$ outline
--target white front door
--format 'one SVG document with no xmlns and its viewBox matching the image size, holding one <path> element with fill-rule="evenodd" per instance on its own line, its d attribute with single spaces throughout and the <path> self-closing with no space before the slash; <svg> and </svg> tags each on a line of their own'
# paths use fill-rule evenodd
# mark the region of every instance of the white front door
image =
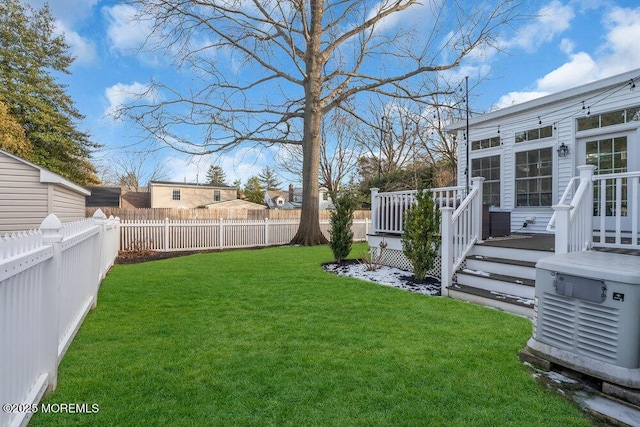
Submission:
<svg viewBox="0 0 640 427">
<path fill-rule="evenodd" d="M 596 166 L 595 175 L 601 175 L 623 173 L 638 170 L 636 132 L 619 132 L 580 139 L 577 144 L 579 157 L 578 164 L 583 165 L 587 164 Z M 594 229 L 599 230 L 603 217 L 606 230 L 614 230 L 618 215 L 623 230 L 630 230 L 628 207 L 630 207 L 627 180 L 624 178 L 619 180 L 614 179 L 594 180 Z"/>
</svg>

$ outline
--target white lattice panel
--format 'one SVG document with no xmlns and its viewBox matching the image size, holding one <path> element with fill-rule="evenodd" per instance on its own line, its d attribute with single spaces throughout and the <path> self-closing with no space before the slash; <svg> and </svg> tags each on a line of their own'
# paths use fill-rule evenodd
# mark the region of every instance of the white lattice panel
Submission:
<svg viewBox="0 0 640 427">
<path fill-rule="evenodd" d="M 401 250 L 384 249 L 381 257 L 379 263 L 384 265 L 401 269 L 407 271 L 413 271 L 411 263 Z M 434 262 L 434 267 L 426 273 L 431 276 L 440 277 L 441 273 L 441 258 L 439 255 Z M 380 250 L 380 248 L 371 247 L 372 257 L 377 257 Z"/>
</svg>

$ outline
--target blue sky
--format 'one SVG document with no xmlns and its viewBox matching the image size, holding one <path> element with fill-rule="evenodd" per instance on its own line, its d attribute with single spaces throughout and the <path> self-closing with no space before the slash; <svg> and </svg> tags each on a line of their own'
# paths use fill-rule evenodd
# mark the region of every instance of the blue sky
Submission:
<svg viewBox="0 0 640 427">
<path fill-rule="evenodd" d="M 498 41 L 502 51 L 485 51 L 472 56 L 454 73 L 461 81 L 465 75 L 476 76 L 479 72 L 487 76 L 474 91 L 471 101 L 474 110 L 486 110 L 510 105 L 640 67 L 640 2 L 624 0 L 528 1 L 530 11 L 539 15 L 533 19 L 514 23 L 510 28 L 505 28 Z M 91 134 L 94 141 L 104 146 L 104 150 L 96 154 L 98 167 L 106 167 L 130 148 L 138 147 L 138 132 L 127 123 L 115 121 L 108 113 L 130 99 L 129 93 L 139 91 L 153 78 L 169 84 L 181 81 L 182 76 L 169 67 L 165 58 L 136 50 L 149 32 L 143 23 L 130 19 L 135 12 L 132 6 L 109 0 L 54 0 L 49 3 L 59 30 L 64 32 L 73 53 L 77 58 L 71 69 L 71 75 L 61 77 L 80 112 L 86 116 L 80 127 Z M 223 167 L 230 182 L 237 178 L 245 182 L 248 177 L 256 174 L 266 165 L 273 165 L 274 148 L 241 147 L 230 154 L 195 157 L 186 156 L 168 149 L 161 150 L 148 159 L 148 168 L 153 163 L 161 163 L 165 178 L 170 180 L 195 182 L 197 177 L 201 182 L 210 164 L 217 164 Z M 45 0 L 27 0 L 32 6 L 41 7 Z M 283 181 L 295 181 L 294 177 L 283 176 Z M 390 27 L 401 22 L 387 22 Z"/>
</svg>

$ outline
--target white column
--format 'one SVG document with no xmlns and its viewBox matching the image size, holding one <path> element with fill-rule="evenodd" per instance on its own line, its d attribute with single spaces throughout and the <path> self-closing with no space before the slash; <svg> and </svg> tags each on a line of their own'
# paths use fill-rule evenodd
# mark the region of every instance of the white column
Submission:
<svg viewBox="0 0 640 427">
<path fill-rule="evenodd" d="M 441 220 L 441 296 L 448 296 L 448 289 L 452 281 L 453 271 L 453 241 L 452 216 L 455 209 L 451 207 L 442 207 L 440 210 L 442 215 Z"/>
<path fill-rule="evenodd" d="M 593 185 L 593 178 L 595 171 L 598 168 L 594 165 L 583 165 L 577 167 L 581 182 L 585 182 L 588 186 L 584 194 L 583 204 L 584 202 L 588 208 L 582 212 L 588 212 L 588 218 L 583 218 L 582 222 L 584 226 L 583 235 L 585 236 L 587 247 L 591 249 L 593 242 L 593 192 L 594 194 Z M 602 234 L 604 235 L 604 230 L 602 230 Z M 556 229 L 557 231 L 557 224 Z"/>
<path fill-rule="evenodd" d="M 379 189 L 377 188 L 370 188 L 371 194 L 371 234 L 376 234 L 378 230 L 378 204 L 377 197 Z"/>
<path fill-rule="evenodd" d="M 555 234 L 555 254 L 564 254 L 568 252 L 569 246 L 569 235 L 570 213 L 574 206 L 563 204 L 551 206 L 556 213 Z"/>
<path fill-rule="evenodd" d="M 474 216 L 472 217 L 473 230 L 471 238 L 476 237 L 476 242 L 482 242 L 482 236 L 483 194 L 483 183 L 485 179 L 484 177 L 473 177 L 472 180 L 472 185 L 475 190 L 476 188 L 478 192 L 475 198 L 472 202 L 473 203 L 473 207 L 472 211 Z"/>
</svg>

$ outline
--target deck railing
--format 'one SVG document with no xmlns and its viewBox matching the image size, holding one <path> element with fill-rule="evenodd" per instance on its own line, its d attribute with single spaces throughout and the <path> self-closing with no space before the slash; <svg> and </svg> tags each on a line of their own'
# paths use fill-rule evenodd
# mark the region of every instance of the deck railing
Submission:
<svg viewBox="0 0 640 427">
<path fill-rule="evenodd" d="M 478 177 L 472 179 L 471 191 L 458 207 L 441 207 L 442 216 L 441 225 L 441 292 L 442 296 L 448 296 L 448 289 L 452 282 L 454 273 L 460 266 L 475 243 L 481 241 L 482 235 L 482 189 L 484 178 Z"/>
<path fill-rule="evenodd" d="M 442 214 L 441 225 L 441 275 L 442 295 L 447 295 L 454 273 L 461 264 L 467 254 L 476 242 L 481 240 L 482 218 L 482 185 L 484 178 L 478 177 L 472 179 L 471 191 L 466 196 L 466 188 L 462 186 L 431 189 L 436 206 Z M 372 233 L 385 233 L 401 235 L 404 229 L 404 213 L 415 203 L 417 190 L 379 193 L 377 188 L 372 188 Z"/>
<path fill-rule="evenodd" d="M 377 233 L 402 234 L 404 227 L 404 212 L 410 208 L 416 201 L 416 196 L 417 190 L 379 193 L 377 188 L 371 188 L 371 209 L 372 233 Z M 457 208 L 465 197 L 465 186 L 459 186 L 457 187 L 447 187 L 431 189 L 437 208 L 450 207 Z"/>
<path fill-rule="evenodd" d="M 595 165 L 578 166 L 581 175 L 571 180 L 558 204 L 553 207 L 554 213 L 546 229 L 555 233 L 555 243 L 556 253 L 578 252 L 593 247 L 639 248 L 640 244 L 638 240 L 640 172 L 594 175 Z M 594 190 L 599 195 L 594 201 Z M 598 218 L 595 222 L 594 217 Z"/>
<path fill-rule="evenodd" d="M 63 224 L 52 214 L 43 221 L 40 229 L 19 233 L 0 238 L 0 344 L 0 401 L 4 404 L 15 404 L 20 411 L 7 407 L 5 411 L 0 411 L 0 425 L 25 425 L 33 411 L 27 409 L 35 407 L 46 390 L 56 387 L 58 365 L 89 309 L 95 306 L 99 284 L 116 257 L 119 236 L 118 221 L 112 218 L 107 220 L 100 210 L 92 218 L 78 222 Z"/>
</svg>

